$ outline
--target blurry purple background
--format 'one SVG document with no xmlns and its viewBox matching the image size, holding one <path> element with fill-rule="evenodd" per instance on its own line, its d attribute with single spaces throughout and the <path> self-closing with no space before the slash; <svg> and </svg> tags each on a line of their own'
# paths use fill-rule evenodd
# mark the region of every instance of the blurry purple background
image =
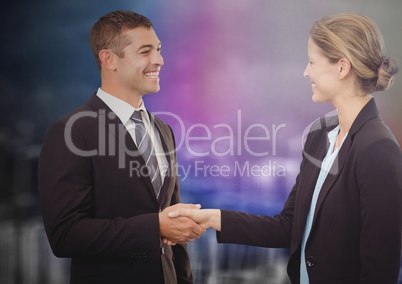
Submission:
<svg viewBox="0 0 402 284">
<path fill-rule="evenodd" d="M 99 17 L 113 10 L 126 9 L 138 12 L 150 18 L 162 43 L 162 52 L 165 62 L 161 72 L 161 92 L 145 97 L 146 107 L 169 123 L 174 129 L 178 146 L 179 169 L 183 202 L 201 203 L 204 208 L 226 208 L 260 214 L 274 214 L 279 212 L 294 182 L 301 158 L 303 132 L 314 119 L 334 110 L 329 104 L 314 104 L 311 100 L 311 83 L 302 75 L 307 62 L 307 42 L 310 29 L 315 20 L 332 13 L 348 11 L 364 13 L 378 24 L 384 35 L 388 55 L 402 59 L 402 16 L 402 2 L 398 0 L 382 2 L 372 0 L 336 1 L 205 0 L 201 1 L 178 0 L 118 1 L 7 1 L 0 12 L 1 33 L 0 106 L 0 247 L 0 283 L 68 283 L 68 261 L 52 257 L 43 231 L 37 199 L 36 164 L 46 129 L 58 118 L 86 101 L 100 85 L 99 74 L 88 43 L 89 30 Z M 197 283 L 288 283 L 286 272 L 287 250 L 282 250 L 230 245 L 217 245 L 213 231 L 209 231 L 202 238 L 189 244 L 194 275 Z M 382 116 L 402 145 L 402 80 L 398 74 L 392 89 L 375 95 Z M 244 138 L 261 137 L 260 141 Z"/>
</svg>

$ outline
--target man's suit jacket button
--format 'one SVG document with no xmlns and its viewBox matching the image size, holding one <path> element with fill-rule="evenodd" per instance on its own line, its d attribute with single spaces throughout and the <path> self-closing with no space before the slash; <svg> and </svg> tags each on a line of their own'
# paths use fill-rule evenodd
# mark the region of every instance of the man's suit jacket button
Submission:
<svg viewBox="0 0 402 284">
<path fill-rule="evenodd" d="M 134 258 L 135 256 L 136 255 L 132 252 L 130 252 L 129 255 L 130 258 Z"/>
<path fill-rule="evenodd" d="M 165 248 L 163 246 L 161 249 L 161 254 L 164 255 L 165 253 Z"/>
<path fill-rule="evenodd" d="M 306 259 L 306 266 L 311 268 L 315 266 L 316 264 L 316 259 L 312 256 L 307 256 Z"/>
</svg>

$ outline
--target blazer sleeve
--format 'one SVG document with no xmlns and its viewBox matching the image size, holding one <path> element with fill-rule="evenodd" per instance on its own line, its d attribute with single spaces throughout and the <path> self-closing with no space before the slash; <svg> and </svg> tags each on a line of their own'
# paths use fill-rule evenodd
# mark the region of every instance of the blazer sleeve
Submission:
<svg viewBox="0 0 402 284">
<path fill-rule="evenodd" d="M 158 213 L 140 215 L 128 218 L 102 219 L 94 217 L 93 208 L 94 191 L 93 186 L 93 167 L 91 157 L 85 157 L 74 154 L 70 149 L 64 136 L 65 122 L 58 122 L 50 128 L 45 139 L 40 157 L 38 172 L 39 193 L 46 232 L 54 254 L 59 257 L 88 257 L 131 258 L 141 253 L 152 259 L 160 259 L 160 243 Z M 75 147 L 87 151 L 91 150 L 85 138 L 89 136 L 83 134 L 78 127 L 73 127 L 71 135 Z"/>
<path fill-rule="evenodd" d="M 300 165 L 300 170 L 295 183 L 285 203 L 282 211 L 278 214 L 274 216 L 256 215 L 240 212 L 221 210 L 221 232 L 217 232 L 217 239 L 219 243 L 230 243 L 241 244 L 265 247 L 280 248 L 289 248 L 291 244 L 294 221 L 294 215 L 298 190 L 306 173 L 311 167 L 311 163 L 307 157 L 306 153 L 317 155 L 317 146 L 322 137 L 323 133 L 321 125 L 323 122 L 318 120 L 313 123 L 307 136 L 302 155 L 302 161 Z"/>
<path fill-rule="evenodd" d="M 360 195 L 361 207 L 361 223 L 362 221 L 360 250 L 362 267 L 360 283 L 396 283 L 400 268 L 401 237 L 402 193 L 402 157 L 399 145 L 392 139 L 382 139 L 363 148 L 358 158 L 358 164 L 356 170 L 357 181 Z"/>
<path fill-rule="evenodd" d="M 291 191 L 287 199 L 281 212 L 273 217 L 264 215 L 255 215 L 242 212 L 223 210 L 221 210 L 221 232 L 217 232 L 217 241 L 220 243 L 229 243 L 249 245 L 264 247 L 283 248 L 289 248 L 291 242 L 293 223 L 293 217 L 297 192 L 300 182 L 301 174 L 299 173 L 296 179 L 296 182 Z M 304 157 L 300 167 L 300 172 L 302 172 L 307 162 Z"/>
</svg>

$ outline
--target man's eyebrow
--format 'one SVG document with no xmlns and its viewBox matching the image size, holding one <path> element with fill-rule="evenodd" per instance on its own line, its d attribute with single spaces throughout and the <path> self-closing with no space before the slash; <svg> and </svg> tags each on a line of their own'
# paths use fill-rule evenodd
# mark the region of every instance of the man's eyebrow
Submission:
<svg viewBox="0 0 402 284">
<path fill-rule="evenodd" d="M 140 50 L 146 48 L 152 48 L 155 46 L 151 44 L 146 44 L 141 46 L 137 49 Z M 161 43 L 159 41 L 159 45 L 158 43 L 157 48 L 160 48 L 161 47 Z"/>
</svg>

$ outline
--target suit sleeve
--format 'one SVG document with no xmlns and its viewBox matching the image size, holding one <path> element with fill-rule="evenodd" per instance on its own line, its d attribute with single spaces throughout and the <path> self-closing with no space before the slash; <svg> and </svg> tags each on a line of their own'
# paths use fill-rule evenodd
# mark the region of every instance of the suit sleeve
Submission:
<svg viewBox="0 0 402 284">
<path fill-rule="evenodd" d="M 388 138 L 370 145 L 362 150 L 356 172 L 358 185 L 360 192 L 362 229 L 361 230 L 361 245 L 360 250 L 362 265 L 360 283 L 396 283 L 397 281 L 400 268 L 402 197 L 402 160 L 401 151 L 396 142 Z"/>
<path fill-rule="evenodd" d="M 64 137 L 65 123 L 59 122 L 50 128 L 44 142 L 39 162 L 38 176 L 39 188 L 39 193 L 46 232 L 52 249 L 55 255 L 59 257 L 87 257 L 130 258 L 138 256 L 138 252 L 142 252 L 144 256 L 154 259 L 160 259 L 159 244 L 159 231 L 158 214 L 147 214 L 135 216 L 130 218 L 100 219 L 94 217 L 93 208 L 94 191 L 93 186 L 93 166 L 91 157 L 74 154 L 68 142 Z M 75 148 L 90 151 L 89 147 L 78 127 L 73 127 L 71 135 Z"/>
</svg>

